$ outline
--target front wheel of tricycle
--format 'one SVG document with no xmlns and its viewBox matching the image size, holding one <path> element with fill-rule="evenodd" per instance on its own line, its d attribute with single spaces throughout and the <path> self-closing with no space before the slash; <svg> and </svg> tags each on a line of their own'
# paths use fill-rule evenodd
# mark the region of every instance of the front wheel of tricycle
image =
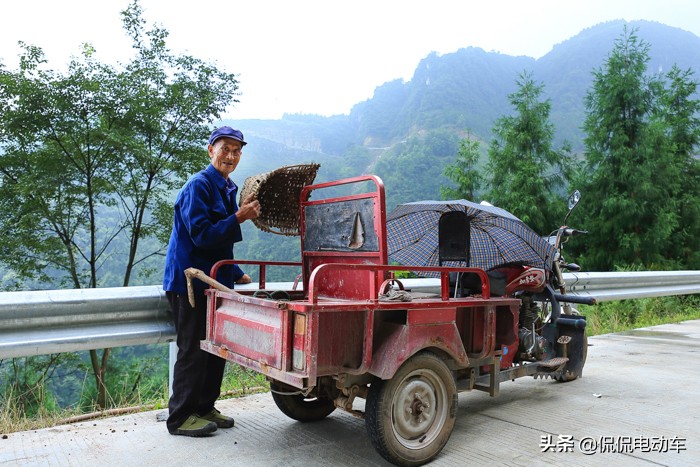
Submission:
<svg viewBox="0 0 700 467">
<path fill-rule="evenodd" d="M 270 382 L 270 387 L 273 399 L 278 408 L 286 415 L 291 418 L 301 422 L 308 422 L 317 421 L 323 419 L 335 410 L 335 406 L 332 400 L 328 399 L 302 395 L 290 387 L 279 383 Z"/>
<path fill-rule="evenodd" d="M 370 385 L 365 411 L 366 425 L 369 437 L 376 450 L 387 460 L 397 465 L 410 466 L 420 465 L 429 461 L 439 453 L 447 442 L 453 430 L 457 407 L 457 393 L 454 377 L 445 363 L 433 353 L 422 352 L 407 360 L 390 380 L 377 380 Z"/>
</svg>

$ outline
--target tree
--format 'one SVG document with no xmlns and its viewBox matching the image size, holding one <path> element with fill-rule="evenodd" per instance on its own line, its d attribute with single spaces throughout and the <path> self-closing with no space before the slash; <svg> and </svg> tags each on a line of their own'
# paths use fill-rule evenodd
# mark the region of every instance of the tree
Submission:
<svg viewBox="0 0 700 467">
<path fill-rule="evenodd" d="M 509 100 L 516 113 L 512 116 L 503 116 L 497 120 L 493 130 L 495 136 L 489 148 L 489 160 L 487 167 L 490 190 L 487 195 L 488 201 L 513 213 L 536 231 L 544 234 L 550 231 L 560 222 L 563 203 L 560 192 L 570 177 L 572 164 L 568 143 L 558 150 L 553 148 L 554 127 L 549 121 L 550 105 L 549 100 L 539 101 L 544 86 L 534 82 L 531 73 L 522 73 L 517 81 L 518 90 L 509 95 Z"/>
<path fill-rule="evenodd" d="M 376 174 L 381 177 L 386 187 L 386 204 L 388 212 L 399 204 L 419 200 L 438 199 L 440 195 L 440 186 L 445 183 L 446 179 L 443 174 L 445 166 L 452 161 L 459 146 L 459 137 L 452 131 L 441 129 L 428 131 L 423 134 L 411 136 L 404 142 L 396 145 L 381 155 L 376 162 L 372 170 Z"/>
<path fill-rule="evenodd" d="M 446 177 L 456 184 L 456 187 L 443 186 L 440 188 L 443 199 L 462 199 L 475 200 L 476 195 L 483 184 L 483 178 L 477 168 L 480 156 L 480 142 L 476 139 L 472 139 L 469 134 L 467 137 L 460 141 L 458 153 L 454 163 L 445 167 L 444 174 Z"/>
<path fill-rule="evenodd" d="M 700 268 L 700 253 L 697 246 L 700 235 L 700 160 L 694 156 L 700 143 L 700 100 L 693 97 L 697 95 L 698 83 L 693 77 L 692 70 L 681 70 L 675 65 L 667 75 L 668 84 L 662 96 L 660 108 L 663 115 L 663 122 L 667 127 L 667 132 L 672 149 L 673 158 L 679 183 L 677 196 L 680 222 L 673 231 L 668 251 L 672 258 L 678 262 L 679 266 L 694 269 Z"/>
<path fill-rule="evenodd" d="M 588 268 L 608 270 L 616 266 L 631 265 L 649 267 L 669 264 L 669 250 L 673 249 L 674 237 L 685 229 L 681 220 L 681 205 L 694 209 L 682 195 L 685 189 L 697 205 L 697 189 L 688 185 L 688 179 L 693 180 L 692 148 L 697 142 L 697 120 L 693 121 L 697 106 L 689 100 L 687 76 L 675 71 L 671 71 L 672 85 L 668 90 L 661 76 L 646 74 L 650 46 L 637 38 L 635 29 L 629 31 L 625 28 L 603 66 L 594 72 L 594 83 L 586 98 L 587 115 L 584 123 L 586 155 L 586 167 L 581 182 L 585 194 L 580 211 L 585 214 L 584 224 L 591 233 L 587 238 L 586 251 L 582 258 Z M 691 176 L 684 181 L 685 174 Z M 693 183 L 697 184 L 696 174 Z"/>
<path fill-rule="evenodd" d="M 238 84 L 235 75 L 218 70 L 215 66 L 186 55 L 173 55 L 166 47 L 167 30 L 155 27 L 147 31 L 138 0 L 134 0 L 122 13 L 124 29 L 131 38 L 135 56 L 127 65 L 119 68 L 97 62 L 94 48 L 85 43 L 81 57 L 71 61 L 65 74 L 46 69 L 42 49 L 20 43 L 24 50 L 18 71 L 0 70 L 0 223 L 5 234 L 0 240 L 1 256 L 20 280 L 42 280 L 46 286 L 98 287 L 108 285 L 130 285 L 136 268 L 155 255 L 162 255 L 163 237 L 170 231 L 171 209 L 167 202 L 173 190 L 207 161 L 202 145 L 214 121 L 226 107 L 236 102 Z M 105 348 L 101 358 L 92 350 L 91 354 L 100 408 L 107 405 L 105 375 L 110 350 Z M 145 240 L 153 248 L 141 252 Z M 120 275 L 120 283 L 108 283 Z"/>
</svg>

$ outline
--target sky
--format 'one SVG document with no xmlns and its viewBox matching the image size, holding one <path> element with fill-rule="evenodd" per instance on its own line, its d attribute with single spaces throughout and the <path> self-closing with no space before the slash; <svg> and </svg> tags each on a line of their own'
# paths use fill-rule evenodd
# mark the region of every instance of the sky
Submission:
<svg viewBox="0 0 700 467">
<path fill-rule="evenodd" d="M 224 117 L 232 119 L 280 119 L 284 113 L 318 114 L 326 116 L 349 113 L 353 105 L 371 98 L 376 87 L 396 79 L 410 80 L 419 62 L 433 51 L 443 55 L 471 46 L 510 55 L 543 56 L 554 46 L 599 23 L 618 19 L 655 21 L 700 35 L 700 1 L 696 0 L 394 0 L 211 0 L 196 2 L 175 2 L 171 0 L 140 0 L 148 25 L 157 24 L 169 31 L 168 46 L 173 52 L 189 54 L 215 64 L 224 71 L 238 75 L 241 101 L 225 111 Z M 132 0 L 0 0 L 0 62 L 7 68 L 16 69 L 20 52 L 18 41 L 41 47 L 45 52 L 49 68 L 61 70 L 73 55 L 78 57 L 81 43 L 89 42 L 97 49 L 97 59 L 110 64 L 126 63 L 132 55 L 129 40 L 123 30 L 120 13 Z"/>
</svg>

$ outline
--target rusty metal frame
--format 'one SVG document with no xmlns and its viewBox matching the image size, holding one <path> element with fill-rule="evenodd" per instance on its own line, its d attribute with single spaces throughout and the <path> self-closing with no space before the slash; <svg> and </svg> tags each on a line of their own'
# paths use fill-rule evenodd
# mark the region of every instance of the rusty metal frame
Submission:
<svg viewBox="0 0 700 467">
<path fill-rule="evenodd" d="M 209 277 L 216 278 L 220 267 L 225 265 L 240 264 L 238 265 L 244 264 L 255 265 L 259 266 L 259 270 L 258 289 L 265 289 L 266 285 L 266 270 L 268 266 L 291 266 L 302 267 L 302 262 L 274 261 L 266 261 L 244 260 L 239 260 L 233 259 L 231 260 L 220 260 L 213 265 L 210 271 Z"/>
</svg>

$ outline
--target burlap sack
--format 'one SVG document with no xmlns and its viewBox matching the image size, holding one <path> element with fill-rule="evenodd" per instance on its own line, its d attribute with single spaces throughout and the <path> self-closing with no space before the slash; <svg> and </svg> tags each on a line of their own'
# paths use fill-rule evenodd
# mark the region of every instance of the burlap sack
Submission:
<svg viewBox="0 0 700 467">
<path fill-rule="evenodd" d="M 300 196 L 302 188 L 313 183 L 320 165 L 316 164 L 300 164 L 302 165 L 287 166 L 265 173 L 246 178 L 240 193 L 239 205 L 252 193 L 261 204 L 261 214 L 257 219 L 253 219 L 253 223 L 260 229 L 264 231 L 287 236 L 300 235 Z"/>
</svg>

